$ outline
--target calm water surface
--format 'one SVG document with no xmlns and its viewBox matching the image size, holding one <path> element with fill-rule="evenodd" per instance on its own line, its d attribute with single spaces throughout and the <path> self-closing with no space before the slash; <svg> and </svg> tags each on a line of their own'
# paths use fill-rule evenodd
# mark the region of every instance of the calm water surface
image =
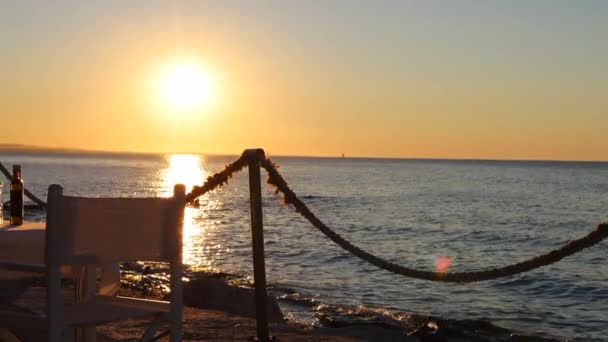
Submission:
<svg viewBox="0 0 608 342">
<path fill-rule="evenodd" d="M 453 271 L 467 271 L 507 264 L 542 253 L 588 233 L 597 223 L 605 220 L 608 212 L 608 163 L 592 163 L 334 159 L 308 158 L 276 158 L 287 181 L 319 217 L 341 234 L 365 249 L 400 264 L 432 270 L 439 265 Z M 556 264 L 515 277 L 473 284 L 449 284 L 431 283 L 392 275 L 352 257 L 325 238 L 289 207 L 280 206 L 270 188 L 265 188 L 264 199 L 268 280 L 277 288 L 291 289 L 322 302 L 340 305 L 361 305 L 456 318 L 485 319 L 502 326 L 523 331 L 547 332 L 553 335 L 605 341 L 608 334 L 608 243 L 603 243 Z M 207 175 L 220 170 L 235 157 L 185 155 L 157 156 L 84 154 L 83 155 L 32 154 L 0 154 L 0 160 L 6 164 L 22 163 L 27 188 L 44 197 L 50 183 L 63 184 L 66 193 L 84 196 L 168 196 L 174 183 L 201 184 Z M 246 172 L 237 176 L 225 187 L 201 198 L 201 208 L 187 208 L 185 232 L 185 262 L 201 268 L 251 275 L 251 261 L 247 177 Z M 287 311 L 299 310 L 290 306 Z"/>
</svg>

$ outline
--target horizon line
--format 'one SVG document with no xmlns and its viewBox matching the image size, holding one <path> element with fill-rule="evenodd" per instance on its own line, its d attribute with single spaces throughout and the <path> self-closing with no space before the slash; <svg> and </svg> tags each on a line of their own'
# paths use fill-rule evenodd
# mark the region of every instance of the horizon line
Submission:
<svg viewBox="0 0 608 342">
<path fill-rule="evenodd" d="M 369 156 L 360 155 L 346 156 L 342 154 L 336 155 L 311 155 L 289 154 L 277 154 L 273 157 L 284 158 L 315 158 L 338 159 L 361 159 L 394 160 L 434 160 L 457 161 L 478 161 L 517 162 L 554 162 L 571 163 L 575 162 L 584 163 L 607 163 L 608 160 L 564 159 L 540 158 L 541 159 L 525 158 L 517 159 L 511 158 L 457 157 L 441 157 L 431 156 L 427 157 Z M 5 143 L 0 143 L 0 153 L 5 152 L 18 153 L 37 152 L 73 154 L 81 153 L 98 154 L 153 155 L 191 154 L 209 156 L 238 156 L 242 153 L 212 153 L 185 151 L 173 152 L 134 151 L 124 150 L 115 150 L 87 149 L 19 144 Z M 264 150 L 268 156 L 268 151 Z"/>
</svg>

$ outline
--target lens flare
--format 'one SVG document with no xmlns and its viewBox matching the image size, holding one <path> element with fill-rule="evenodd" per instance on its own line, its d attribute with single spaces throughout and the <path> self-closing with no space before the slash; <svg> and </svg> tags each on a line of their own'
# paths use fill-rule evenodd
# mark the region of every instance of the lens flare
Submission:
<svg viewBox="0 0 608 342">
<path fill-rule="evenodd" d="M 435 271 L 438 273 L 446 273 L 449 269 L 451 265 L 451 258 L 448 256 L 439 256 L 436 261 L 435 264 Z"/>
</svg>

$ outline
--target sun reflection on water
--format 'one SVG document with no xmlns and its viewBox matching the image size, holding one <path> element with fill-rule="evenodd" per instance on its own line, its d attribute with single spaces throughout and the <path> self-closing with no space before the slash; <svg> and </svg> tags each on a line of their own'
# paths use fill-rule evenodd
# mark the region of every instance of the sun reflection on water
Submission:
<svg viewBox="0 0 608 342">
<path fill-rule="evenodd" d="M 202 160 L 201 156 L 192 154 L 176 154 L 168 156 L 168 168 L 163 171 L 163 182 L 165 193 L 165 195 L 172 195 L 174 185 L 180 183 L 186 185 L 186 192 L 190 191 L 194 185 L 198 185 L 202 184 L 205 178 L 205 171 L 202 165 L 203 160 Z"/>
<path fill-rule="evenodd" d="M 203 165 L 203 159 L 200 155 L 188 154 L 175 154 L 167 157 L 168 167 L 162 171 L 162 195 L 170 197 L 173 193 L 173 188 L 175 184 L 184 184 L 186 187 L 186 193 L 190 191 L 194 185 L 199 185 L 203 184 L 205 177 L 205 171 Z M 185 264 L 205 264 L 196 251 L 197 247 L 204 245 L 205 226 L 199 226 L 194 223 L 196 217 L 203 215 L 204 208 L 186 208 L 184 217 L 183 238 L 184 247 L 183 252 L 183 260 Z"/>
</svg>

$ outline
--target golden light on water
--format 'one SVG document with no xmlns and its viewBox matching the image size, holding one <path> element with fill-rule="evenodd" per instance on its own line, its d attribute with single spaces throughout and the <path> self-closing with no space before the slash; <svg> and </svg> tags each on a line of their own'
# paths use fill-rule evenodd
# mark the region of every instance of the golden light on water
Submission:
<svg viewBox="0 0 608 342">
<path fill-rule="evenodd" d="M 201 156 L 192 154 L 175 154 L 168 157 L 169 166 L 164 172 L 163 178 L 164 178 L 163 182 L 169 194 L 171 194 L 174 185 L 180 183 L 186 185 L 186 192 L 190 191 L 194 185 L 200 185 L 204 182 L 205 176 L 205 172 L 202 163 Z"/>
<path fill-rule="evenodd" d="M 168 156 L 168 166 L 163 172 L 163 187 L 164 195 L 169 196 L 173 195 L 173 188 L 175 184 L 184 184 L 186 187 L 186 193 L 190 191 L 194 185 L 199 185 L 203 184 L 205 177 L 205 173 L 201 156 L 192 154 L 176 154 Z M 192 208 L 186 208 L 184 217 L 183 240 L 184 245 L 183 256 L 184 263 L 191 264 L 200 262 L 200 260 L 196 260 L 193 250 L 195 242 L 200 245 L 204 236 L 204 229 L 194 224 L 195 217 L 200 209 Z"/>
</svg>

